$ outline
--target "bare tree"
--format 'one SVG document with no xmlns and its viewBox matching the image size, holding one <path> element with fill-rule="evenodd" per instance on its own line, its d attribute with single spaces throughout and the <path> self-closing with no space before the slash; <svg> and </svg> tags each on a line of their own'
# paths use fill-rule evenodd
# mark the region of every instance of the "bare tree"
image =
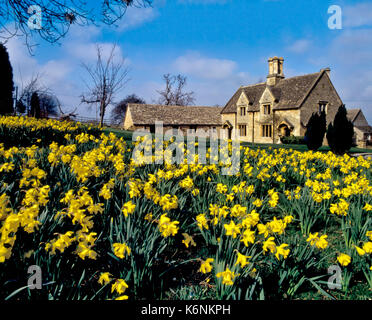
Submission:
<svg viewBox="0 0 372 320">
<path fill-rule="evenodd" d="M 60 114 L 59 119 L 62 120 L 66 121 L 70 121 L 71 119 L 76 117 L 76 114 L 77 106 L 73 111 L 69 112 L 64 112 L 61 107 L 61 105 L 58 99 L 57 100 L 57 106 L 59 110 Z"/>
<path fill-rule="evenodd" d="M 123 88 L 128 81 L 127 77 L 128 75 L 128 68 L 125 67 L 125 60 L 120 58 L 119 62 L 115 60 L 115 53 L 116 45 L 113 45 L 106 59 L 102 56 L 102 48 L 98 45 L 96 46 L 97 54 L 97 60 L 94 66 L 83 63 L 82 65 L 89 75 L 91 82 L 85 82 L 88 91 L 86 98 L 84 94 L 82 96 L 82 102 L 91 105 L 95 105 L 99 107 L 100 121 L 100 126 L 102 127 L 105 114 L 107 107 L 115 103 L 114 102 L 115 94 Z"/>
<path fill-rule="evenodd" d="M 183 106 L 190 105 L 194 104 L 195 99 L 194 96 L 194 92 L 185 92 L 183 91 L 186 84 L 187 80 L 186 76 L 183 76 L 179 74 L 177 76 L 173 76 L 169 74 L 164 74 L 163 78 L 165 82 L 165 89 L 161 91 L 157 91 L 160 95 L 158 102 L 159 104 L 168 105 L 174 105 Z"/>
<path fill-rule="evenodd" d="M 82 26 L 103 23 L 109 25 L 114 24 L 124 16 L 128 7 L 132 6 L 139 7 L 143 7 L 150 6 L 154 0 L 104 0 L 96 1 L 74 0 L 51 0 L 47 1 L 43 0 L 9 0 L 5 1 L 1 1 L 0 10 L 0 21 L 1 37 L 8 39 L 16 35 L 22 34 L 26 36 L 26 42 L 30 48 L 29 38 L 36 32 L 42 39 L 52 43 L 56 42 L 68 33 L 71 24 L 77 24 Z M 29 27 L 30 22 L 35 26 Z"/>
<path fill-rule="evenodd" d="M 29 114 L 31 105 L 31 98 L 34 93 L 38 93 L 36 94 L 41 95 L 47 96 L 46 95 L 52 96 L 51 90 L 47 87 L 41 83 L 41 79 L 42 75 L 38 73 L 32 76 L 29 81 L 24 84 L 22 80 L 21 86 L 20 95 L 16 103 L 16 110 L 21 113 L 25 113 Z"/>
</svg>

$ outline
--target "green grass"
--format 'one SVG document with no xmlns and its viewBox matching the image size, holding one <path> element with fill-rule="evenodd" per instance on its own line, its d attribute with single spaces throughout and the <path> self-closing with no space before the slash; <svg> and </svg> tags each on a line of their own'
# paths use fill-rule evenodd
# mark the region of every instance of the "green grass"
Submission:
<svg viewBox="0 0 372 320">
<path fill-rule="evenodd" d="M 262 143 L 240 142 L 243 146 L 247 146 L 251 148 L 259 148 L 263 149 L 271 147 L 272 148 L 277 148 L 292 149 L 298 151 L 304 152 L 309 150 L 306 145 L 296 144 L 274 144 L 270 143 L 266 144 Z M 115 134 L 119 137 L 123 137 L 127 141 L 132 141 L 132 136 L 133 132 L 124 130 L 117 128 L 112 128 L 106 127 L 102 130 L 106 133 L 111 133 L 111 132 Z M 349 153 L 372 153 L 372 149 L 359 148 L 355 147 L 350 149 Z M 327 152 L 331 149 L 327 146 L 323 146 L 317 151 L 323 152 Z M 208 146 L 208 140 L 207 143 Z"/>
<path fill-rule="evenodd" d="M 118 137 L 122 137 L 127 141 L 132 141 L 132 131 L 128 131 L 117 128 L 104 127 L 103 130 L 103 132 L 108 133 L 113 133 L 117 135 Z"/>
</svg>

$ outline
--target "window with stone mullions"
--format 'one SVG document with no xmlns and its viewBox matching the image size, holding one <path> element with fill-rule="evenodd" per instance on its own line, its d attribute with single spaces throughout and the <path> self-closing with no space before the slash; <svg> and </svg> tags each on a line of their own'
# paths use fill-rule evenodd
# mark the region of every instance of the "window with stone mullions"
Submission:
<svg viewBox="0 0 372 320">
<path fill-rule="evenodd" d="M 264 114 L 270 115 L 268 114 L 271 114 L 271 105 L 265 105 L 263 106 Z"/>
<path fill-rule="evenodd" d="M 246 126 L 247 125 L 239 125 L 239 128 L 240 136 L 246 136 L 246 131 L 247 133 Z"/>
<path fill-rule="evenodd" d="M 272 126 L 270 125 L 262 125 L 262 137 L 272 137 Z"/>
<path fill-rule="evenodd" d="M 240 107 L 240 114 L 241 116 L 245 116 L 246 114 L 246 108 L 244 107 Z"/>
</svg>

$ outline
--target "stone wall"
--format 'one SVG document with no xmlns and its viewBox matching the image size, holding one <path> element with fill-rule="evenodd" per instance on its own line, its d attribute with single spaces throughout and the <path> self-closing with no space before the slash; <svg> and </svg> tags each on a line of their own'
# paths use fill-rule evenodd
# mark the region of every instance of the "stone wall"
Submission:
<svg viewBox="0 0 372 320">
<path fill-rule="evenodd" d="M 130 108 L 127 108 L 123 125 L 124 130 L 133 130 L 134 126 L 130 110 Z"/>
<path fill-rule="evenodd" d="M 364 132 L 356 127 L 354 127 L 354 140 L 357 145 L 357 147 L 364 148 L 368 147 L 367 146 L 367 141 L 365 132 Z"/>
<path fill-rule="evenodd" d="M 353 121 L 354 126 L 367 126 L 369 125 L 362 111 L 361 110 L 358 114 L 358 115 L 354 121 L 354 123 Z"/>
<path fill-rule="evenodd" d="M 326 115 L 327 119 L 327 125 L 333 121 L 339 107 L 342 103 L 342 101 L 339 97 L 330 79 L 326 73 L 323 73 L 316 86 L 311 92 L 305 101 L 301 108 L 301 119 L 302 123 L 306 126 L 313 112 L 319 112 L 319 101 L 326 101 L 328 102 Z M 301 125 L 301 131 L 299 135 L 303 136 L 306 132 L 306 128 Z"/>
<path fill-rule="evenodd" d="M 169 134 L 174 135 L 174 134 L 186 136 L 188 135 L 195 136 L 205 137 L 209 137 L 211 133 L 215 132 L 215 133 L 219 138 L 221 133 L 222 135 L 223 130 L 221 126 L 213 125 L 210 126 L 206 125 L 196 126 L 182 125 L 178 126 L 177 125 L 173 126 L 163 126 L 163 134 Z M 132 131 L 139 130 L 143 131 L 150 132 L 151 129 L 150 125 L 133 125 L 124 130 Z M 215 128 L 215 130 L 212 129 Z"/>
</svg>

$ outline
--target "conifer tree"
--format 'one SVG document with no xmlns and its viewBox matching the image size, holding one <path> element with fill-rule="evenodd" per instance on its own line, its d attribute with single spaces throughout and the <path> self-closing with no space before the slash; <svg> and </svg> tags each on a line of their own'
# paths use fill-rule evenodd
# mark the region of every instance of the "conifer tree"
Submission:
<svg viewBox="0 0 372 320">
<path fill-rule="evenodd" d="M 309 120 L 307 125 L 307 129 L 305 135 L 305 141 L 309 150 L 317 151 L 321 146 L 322 146 L 324 137 L 325 134 L 327 129 L 326 122 L 326 115 L 324 111 L 323 110 L 320 114 L 318 113 L 313 113 Z"/>
<path fill-rule="evenodd" d="M 40 118 L 40 113 L 41 115 L 40 108 L 40 100 L 37 92 L 32 93 L 31 102 L 30 108 L 31 106 L 30 112 L 30 116 L 37 118 Z"/>
<path fill-rule="evenodd" d="M 14 88 L 12 67 L 10 62 L 8 53 L 6 47 L 0 43 L 0 73 L 1 71 L 0 78 L 0 114 L 2 115 L 9 114 L 13 113 L 13 92 Z"/>
<path fill-rule="evenodd" d="M 333 123 L 329 124 L 327 132 L 327 140 L 330 147 L 333 153 L 340 155 L 342 155 L 348 151 L 353 145 L 354 127 L 352 122 L 347 118 L 347 111 L 345 105 L 341 105 L 338 110 L 335 116 Z"/>
</svg>

